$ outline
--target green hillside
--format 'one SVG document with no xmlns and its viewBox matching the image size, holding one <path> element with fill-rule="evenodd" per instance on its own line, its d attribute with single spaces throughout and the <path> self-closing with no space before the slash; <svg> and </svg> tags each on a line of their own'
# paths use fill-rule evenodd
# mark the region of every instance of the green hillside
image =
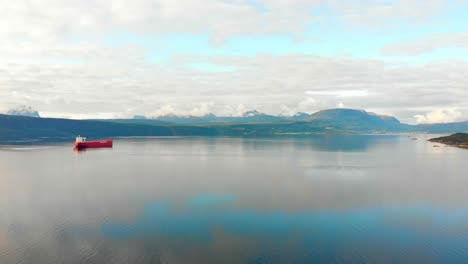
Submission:
<svg viewBox="0 0 468 264">
<path fill-rule="evenodd" d="M 109 122 L 82 120 L 57 119 L 51 118 L 37 118 L 20 116 L 0 115 L 0 141 L 4 142 L 8 141 L 25 140 L 57 141 L 66 140 L 73 140 L 76 135 L 84 135 L 91 139 L 95 138 L 125 136 L 199 136 L 214 135 L 214 130 L 206 127 L 176 126 L 144 125 L 140 124 L 125 124 Z"/>
</svg>

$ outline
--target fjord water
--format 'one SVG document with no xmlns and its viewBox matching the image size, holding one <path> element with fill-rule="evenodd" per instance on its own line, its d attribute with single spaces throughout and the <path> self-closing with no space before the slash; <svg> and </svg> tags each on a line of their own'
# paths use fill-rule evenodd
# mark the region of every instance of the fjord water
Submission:
<svg viewBox="0 0 468 264">
<path fill-rule="evenodd" d="M 449 147 L 434 147 L 426 135 L 413 136 L 397 135 L 322 135 L 305 137 L 261 139 L 221 138 L 151 138 L 115 139 L 114 148 L 74 152 L 69 144 L 23 147 L 0 146 L 0 263 L 468 263 L 468 150 Z"/>
</svg>

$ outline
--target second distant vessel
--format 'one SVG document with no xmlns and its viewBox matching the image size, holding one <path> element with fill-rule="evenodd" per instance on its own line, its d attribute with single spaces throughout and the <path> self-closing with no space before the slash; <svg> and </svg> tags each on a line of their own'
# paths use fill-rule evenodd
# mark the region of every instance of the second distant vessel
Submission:
<svg viewBox="0 0 468 264">
<path fill-rule="evenodd" d="M 76 141 L 74 142 L 74 146 L 77 148 L 112 148 L 113 146 L 113 140 L 111 139 L 107 139 L 91 141 L 87 141 L 85 137 L 78 136 L 77 138 L 76 136 Z"/>
</svg>

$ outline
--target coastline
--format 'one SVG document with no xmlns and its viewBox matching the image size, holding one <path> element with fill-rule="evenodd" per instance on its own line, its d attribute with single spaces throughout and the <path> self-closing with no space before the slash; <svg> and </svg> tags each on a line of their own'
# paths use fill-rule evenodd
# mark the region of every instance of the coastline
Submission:
<svg viewBox="0 0 468 264">
<path fill-rule="evenodd" d="M 439 143 L 454 147 L 468 149 L 468 134 L 466 133 L 457 133 L 449 136 L 440 137 L 436 138 L 429 139 L 428 141 L 432 142 Z"/>
</svg>

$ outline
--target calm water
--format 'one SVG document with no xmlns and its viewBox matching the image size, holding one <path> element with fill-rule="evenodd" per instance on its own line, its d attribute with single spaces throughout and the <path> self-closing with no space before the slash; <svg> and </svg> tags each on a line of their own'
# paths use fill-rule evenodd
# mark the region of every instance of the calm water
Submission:
<svg viewBox="0 0 468 264">
<path fill-rule="evenodd" d="M 269 263 L 468 263 L 468 150 L 445 147 L 437 148 L 425 140 L 430 136 L 418 136 L 418 141 L 406 136 L 320 136 L 304 138 L 265 139 L 183 138 L 117 139 L 113 149 L 105 149 L 74 152 L 69 144 L 34 147 L 29 148 L 0 146 L 0 263 Z"/>
</svg>

